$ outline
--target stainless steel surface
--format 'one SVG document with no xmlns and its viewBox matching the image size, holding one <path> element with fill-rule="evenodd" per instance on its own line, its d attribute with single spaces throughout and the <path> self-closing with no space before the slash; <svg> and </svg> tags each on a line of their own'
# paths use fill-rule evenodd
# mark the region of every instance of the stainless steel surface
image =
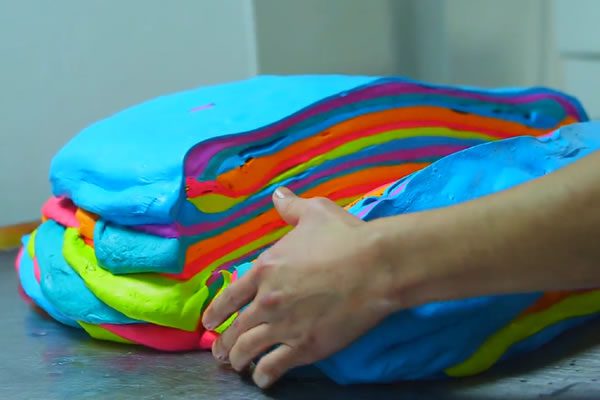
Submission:
<svg viewBox="0 0 600 400">
<path fill-rule="evenodd" d="M 0 253 L 0 316 L 2 323 L 0 346 L 0 400 L 39 399 L 207 399 L 211 398 L 232 399 L 257 399 L 270 398 L 293 399 L 315 398 L 340 399 L 386 398 L 411 399 L 517 399 L 534 398 L 567 399 L 600 398 L 600 322 L 566 335 L 551 345 L 533 354 L 500 366 L 493 371 L 476 378 L 457 381 L 410 383 L 382 386 L 340 387 L 323 380 L 300 381 L 286 380 L 269 392 L 263 393 L 233 372 L 219 368 L 208 354 L 199 353 L 177 354 L 161 354 L 136 347 L 99 342 L 90 339 L 83 334 L 62 326 L 39 315 L 22 302 L 17 293 L 15 272 L 12 267 L 13 253 Z"/>
</svg>

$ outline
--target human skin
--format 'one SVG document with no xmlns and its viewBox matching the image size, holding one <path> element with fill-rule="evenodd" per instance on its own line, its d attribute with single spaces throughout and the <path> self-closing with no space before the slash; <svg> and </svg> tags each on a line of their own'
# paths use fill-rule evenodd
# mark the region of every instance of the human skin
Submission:
<svg viewBox="0 0 600 400">
<path fill-rule="evenodd" d="M 283 219 L 296 228 L 259 257 L 250 271 L 224 291 L 208 308 L 202 321 L 207 329 L 214 328 L 243 306 L 249 304 L 232 325 L 213 345 L 213 354 L 219 361 L 230 363 L 235 370 L 242 371 L 257 357 L 275 347 L 260 359 L 253 372 L 253 380 L 261 389 L 270 386 L 291 368 L 316 362 L 341 349 L 391 313 L 428 302 L 486 295 L 600 287 L 600 151 L 556 172 L 508 190 L 450 207 L 363 222 L 324 198 L 301 199 L 285 188 L 278 189 L 273 196 L 274 205 Z"/>
</svg>

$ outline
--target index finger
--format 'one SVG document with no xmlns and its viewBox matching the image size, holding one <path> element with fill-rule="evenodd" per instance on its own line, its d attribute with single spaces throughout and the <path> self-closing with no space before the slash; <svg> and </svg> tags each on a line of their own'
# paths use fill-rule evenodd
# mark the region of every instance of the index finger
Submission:
<svg viewBox="0 0 600 400">
<path fill-rule="evenodd" d="M 250 302 L 255 297 L 257 290 L 256 283 L 252 271 L 238 280 L 234 282 L 228 287 L 218 296 L 212 302 L 205 311 L 202 320 L 203 326 L 208 330 L 213 330 L 224 322 L 233 314 Z"/>
</svg>

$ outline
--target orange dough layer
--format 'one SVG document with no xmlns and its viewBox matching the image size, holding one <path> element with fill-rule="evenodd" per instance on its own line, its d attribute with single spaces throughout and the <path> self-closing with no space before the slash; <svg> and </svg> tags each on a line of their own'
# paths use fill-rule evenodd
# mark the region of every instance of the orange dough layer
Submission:
<svg viewBox="0 0 600 400">
<path fill-rule="evenodd" d="M 272 177 L 294 166 L 307 161 L 320 154 L 324 154 L 334 148 L 348 141 L 350 136 L 354 139 L 372 134 L 369 129 L 396 123 L 409 122 L 418 125 L 421 121 L 423 126 L 431 126 L 450 127 L 454 124 L 462 130 L 469 130 L 502 138 L 513 136 L 516 134 L 537 136 L 547 132 L 542 130 L 528 127 L 520 123 L 472 114 L 461 114 L 445 108 L 430 106 L 415 107 L 395 109 L 371 113 L 344 121 L 318 134 L 300 141 L 273 154 L 253 159 L 239 168 L 233 169 L 218 176 L 216 181 L 218 185 L 213 184 L 211 192 L 232 196 L 251 193 L 270 181 Z M 188 188 L 190 198 L 202 195 L 200 187 L 207 187 L 208 182 L 198 182 L 198 188 Z M 563 121 L 567 123 L 575 121 Z M 567 120 L 573 119 L 569 116 Z"/>
</svg>

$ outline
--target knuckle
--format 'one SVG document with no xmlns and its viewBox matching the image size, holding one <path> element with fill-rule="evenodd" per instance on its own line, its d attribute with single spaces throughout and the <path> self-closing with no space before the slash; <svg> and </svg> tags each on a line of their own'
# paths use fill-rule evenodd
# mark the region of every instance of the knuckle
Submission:
<svg viewBox="0 0 600 400">
<path fill-rule="evenodd" d="M 290 212 L 293 206 L 294 202 L 292 201 L 286 201 L 285 203 L 284 201 L 282 205 L 281 202 L 279 206 L 280 210 L 280 213 L 286 214 Z"/>
<path fill-rule="evenodd" d="M 237 351 L 243 354 L 245 354 L 253 350 L 255 347 L 252 340 L 245 335 L 244 335 L 240 337 L 239 336 L 237 343 L 236 342 Z"/>
<path fill-rule="evenodd" d="M 297 347 L 296 348 L 300 354 L 305 354 L 310 351 L 311 351 L 311 348 L 309 344 L 305 339 L 306 338 L 301 338 L 303 339 L 299 340 L 295 347 Z"/>
<path fill-rule="evenodd" d="M 270 263 L 271 253 L 269 250 L 266 250 L 259 254 L 255 262 L 255 268 L 263 264 L 268 264 Z"/>
<path fill-rule="evenodd" d="M 315 356 L 311 350 L 302 350 L 298 347 L 297 352 L 295 359 L 295 364 L 298 365 L 305 365 L 319 360 Z"/>
<path fill-rule="evenodd" d="M 243 328 L 244 320 L 240 321 L 240 317 L 238 316 L 229 327 L 229 328 L 224 331 L 220 338 L 222 343 L 224 347 L 230 348 L 233 344 L 233 343 L 240 334 L 240 333 Z"/>
<path fill-rule="evenodd" d="M 260 283 L 275 270 L 280 263 L 278 256 L 271 251 L 266 251 L 259 256 L 252 270 L 253 275 L 252 276 L 255 285 L 258 285 Z"/>
<path fill-rule="evenodd" d="M 238 315 L 233 321 L 229 327 L 224 333 L 225 335 L 228 331 L 230 335 L 239 331 L 240 331 L 243 320 L 241 315 Z"/>
<path fill-rule="evenodd" d="M 234 294 L 232 293 L 231 286 L 225 288 L 218 297 L 220 297 L 218 305 L 219 304 L 226 305 L 231 303 L 234 299 Z"/>
<path fill-rule="evenodd" d="M 245 309 L 247 310 L 240 311 L 235 318 L 232 324 L 228 330 L 232 330 L 232 334 L 238 335 L 245 331 L 249 324 L 251 319 L 250 315 L 252 311 L 251 309 Z"/>
<path fill-rule="evenodd" d="M 303 335 L 299 341 L 297 345 L 298 351 L 305 356 L 309 358 L 312 358 L 317 355 L 321 353 L 321 343 L 319 338 L 317 334 L 313 332 L 308 332 Z"/>
<path fill-rule="evenodd" d="M 260 261 L 262 262 L 256 264 L 255 269 L 255 276 L 258 280 L 259 279 L 263 278 L 268 271 L 270 271 L 273 267 L 272 261 L 271 263 L 269 259 L 264 259 Z M 265 256 L 265 258 L 269 257 L 270 259 L 270 256 Z"/>
<path fill-rule="evenodd" d="M 223 305 L 229 307 L 234 306 L 238 306 L 239 302 L 243 300 L 243 295 L 242 291 L 243 287 L 235 282 L 224 289 L 221 295 L 223 298 Z"/>
<path fill-rule="evenodd" d="M 263 294 L 258 298 L 258 307 L 267 310 L 272 310 L 277 307 L 286 302 L 287 297 L 283 292 L 279 291 L 270 291 Z"/>
<path fill-rule="evenodd" d="M 305 341 L 308 347 L 309 346 L 313 347 L 316 346 L 318 343 L 318 336 L 313 332 L 308 332 L 308 333 L 305 338 Z"/>
<path fill-rule="evenodd" d="M 330 206 L 331 202 L 327 198 L 321 197 L 316 197 L 308 200 L 309 201 L 309 205 L 312 210 L 321 212 L 322 211 L 327 210 Z"/>
<path fill-rule="evenodd" d="M 319 196 L 314 198 L 315 202 L 320 206 L 328 206 L 331 204 L 331 200 L 328 199 L 328 198 L 321 196 Z"/>
<path fill-rule="evenodd" d="M 223 303 L 222 311 L 225 312 L 230 313 L 237 302 L 237 295 L 236 295 L 232 293 L 228 293 L 226 297 L 223 297 L 224 302 Z"/>
</svg>

